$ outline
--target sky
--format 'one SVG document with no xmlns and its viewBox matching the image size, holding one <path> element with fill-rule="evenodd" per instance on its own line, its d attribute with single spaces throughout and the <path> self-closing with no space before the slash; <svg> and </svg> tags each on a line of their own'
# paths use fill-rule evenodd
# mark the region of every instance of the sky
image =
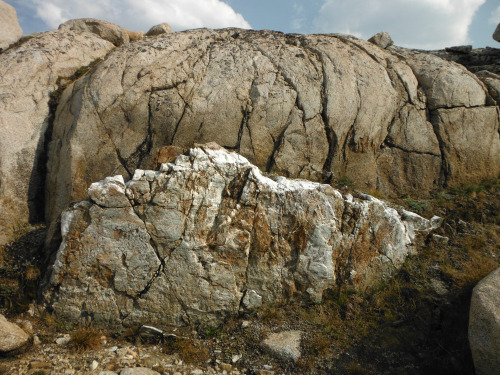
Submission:
<svg viewBox="0 0 500 375">
<path fill-rule="evenodd" d="M 175 31 L 204 27 L 213 28 L 235 27 L 274 30 L 290 33 L 344 33 L 367 39 L 381 30 L 389 32 L 396 45 L 413 48 L 428 49 L 439 49 L 449 46 L 471 44 L 476 48 L 488 46 L 500 49 L 500 43 L 493 40 L 492 35 L 500 20 L 500 0 L 84 0 L 3 0 L 16 8 L 21 26 L 26 34 L 54 29 L 67 20 L 77 18 L 96 18 L 115 23 L 135 31 L 147 31 L 151 26 L 164 22 L 169 23 Z"/>
</svg>

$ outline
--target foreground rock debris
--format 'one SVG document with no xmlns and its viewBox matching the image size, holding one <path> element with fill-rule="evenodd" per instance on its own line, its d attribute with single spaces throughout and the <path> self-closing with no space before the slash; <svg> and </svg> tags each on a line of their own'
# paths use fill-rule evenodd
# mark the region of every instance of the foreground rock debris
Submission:
<svg viewBox="0 0 500 375">
<path fill-rule="evenodd" d="M 240 366 L 233 366 L 231 370 L 224 371 L 222 367 L 232 367 L 216 358 L 213 363 L 198 365 L 185 363 L 178 354 L 165 354 L 160 346 L 142 345 L 135 345 L 114 340 L 108 337 L 103 337 L 105 342 L 100 348 L 86 351 L 76 351 L 66 346 L 53 343 L 42 343 L 31 348 L 28 353 L 16 360 L 3 358 L 0 362 L 0 371 L 5 374 L 26 375 L 56 374 L 79 375 L 89 374 L 98 375 L 137 375 L 141 374 L 184 375 L 203 374 L 222 375 L 236 375 L 257 373 L 262 366 L 255 366 L 257 370 L 251 372 Z"/>
<path fill-rule="evenodd" d="M 469 340 L 474 361 L 475 370 L 477 375 L 492 375 L 497 374 L 500 367 L 500 267 L 477 284 L 473 291 L 471 305 L 469 327 Z"/>
<path fill-rule="evenodd" d="M 343 195 L 330 186 L 302 180 L 266 177 L 243 157 L 225 150 L 213 143 L 192 149 L 169 164 L 162 164 L 160 171 L 136 170 L 133 178 L 125 184 L 122 176 L 111 177 L 91 185 L 88 191 L 90 200 L 73 204 L 62 216 L 63 241 L 58 251 L 45 295 L 46 302 L 59 317 L 75 322 L 89 320 L 108 328 L 140 324 L 167 325 L 201 324 L 212 325 L 240 312 L 259 308 L 262 304 L 282 301 L 297 293 L 306 293 L 316 300 L 320 300 L 325 289 L 344 283 L 364 287 L 391 275 L 415 249 L 417 232 L 427 233 L 439 225 L 439 217 L 428 220 L 404 210 L 397 211 L 373 197 L 362 195 L 360 200 L 348 194 Z"/>
</svg>

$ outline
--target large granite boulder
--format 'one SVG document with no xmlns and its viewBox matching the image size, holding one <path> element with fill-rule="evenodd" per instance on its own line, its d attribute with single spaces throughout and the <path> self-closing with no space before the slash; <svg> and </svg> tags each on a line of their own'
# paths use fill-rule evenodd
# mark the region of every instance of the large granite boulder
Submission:
<svg viewBox="0 0 500 375">
<path fill-rule="evenodd" d="M 0 1 L 0 50 L 5 49 L 10 45 L 18 41 L 22 37 L 23 33 L 22 29 L 19 24 L 15 8 L 1 0 Z"/>
<path fill-rule="evenodd" d="M 0 218 L 0 243 L 6 239 L 11 228 L 16 225 L 31 221 L 44 220 L 44 186 L 46 166 L 46 149 L 52 128 L 51 109 L 51 93 L 56 92 L 60 78 L 71 77 L 78 69 L 107 54 L 115 46 L 92 33 L 67 31 L 51 31 L 35 36 L 16 48 L 12 48 L 0 54 L 0 126 L 2 133 L 0 140 L 0 204 L 2 211 Z"/>
<path fill-rule="evenodd" d="M 469 323 L 469 341 L 474 362 L 475 370 L 476 375 L 493 375 L 497 374 L 500 367 L 500 267 L 478 283 L 473 291 L 471 303 Z"/>
<path fill-rule="evenodd" d="M 212 144 L 192 149 L 171 163 L 162 164 L 160 171 L 136 170 L 132 179 L 125 184 L 122 176 L 109 177 L 91 185 L 88 191 L 89 200 L 74 204 L 62 214 L 63 241 L 56 255 L 44 294 L 48 306 L 58 317 L 75 322 L 90 319 L 97 325 L 109 327 L 129 326 L 147 323 L 155 325 L 218 324 L 226 317 L 248 310 L 257 309 L 263 304 L 283 301 L 297 293 L 305 293 L 318 302 L 325 289 L 346 283 L 362 289 L 392 275 L 415 250 L 418 239 L 441 224 L 439 217 L 428 220 L 410 212 L 395 209 L 372 197 L 363 195 L 355 199 L 349 194 L 343 195 L 328 185 L 308 181 L 266 177 L 243 157 Z"/>
<path fill-rule="evenodd" d="M 236 151 L 267 172 L 320 181 L 331 178 L 348 177 L 363 189 L 379 189 L 387 195 L 423 195 L 445 186 L 476 182 L 481 179 L 497 176 L 500 172 L 500 144 L 498 112 L 495 106 L 486 106 L 487 90 L 480 80 L 462 66 L 424 52 L 392 47 L 383 49 L 369 42 L 342 35 L 288 35 L 276 32 L 233 29 L 215 30 L 200 29 L 150 38 L 118 48 L 94 71 L 67 89 L 58 110 L 50 149 L 47 206 L 49 220 L 53 221 L 69 202 L 85 199 L 89 183 L 117 173 L 130 178 L 136 168 L 152 169 L 157 150 L 166 145 L 191 147 L 196 143 L 213 141 Z"/>
<path fill-rule="evenodd" d="M 472 293 L 469 322 L 469 341 L 471 350 L 477 375 L 492 375 L 497 374 L 500 367 L 500 268 L 491 273 L 477 284 Z"/>
<path fill-rule="evenodd" d="M 378 33 L 371 37 L 368 41 L 380 47 L 381 48 L 385 49 L 393 45 L 394 43 L 389 33 L 385 31 Z"/>
<path fill-rule="evenodd" d="M 172 33 L 172 29 L 170 25 L 167 23 L 161 23 L 150 28 L 150 29 L 146 34 L 146 36 L 155 36 L 167 33 Z"/>
</svg>

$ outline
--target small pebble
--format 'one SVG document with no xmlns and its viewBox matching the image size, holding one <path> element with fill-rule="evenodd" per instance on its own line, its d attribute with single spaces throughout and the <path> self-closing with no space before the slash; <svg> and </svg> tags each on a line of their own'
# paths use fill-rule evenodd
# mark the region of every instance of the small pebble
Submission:
<svg viewBox="0 0 500 375">
<path fill-rule="evenodd" d="M 71 336 L 69 334 L 65 334 L 65 335 L 56 339 L 55 342 L 58 345 L 67 345 L 71 340 Z"/>
</svg>

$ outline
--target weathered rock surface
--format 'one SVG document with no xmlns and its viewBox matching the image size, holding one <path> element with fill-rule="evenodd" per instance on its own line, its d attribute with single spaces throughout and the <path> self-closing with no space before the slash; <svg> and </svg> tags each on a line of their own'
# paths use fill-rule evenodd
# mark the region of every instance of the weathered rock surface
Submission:
<svg viewBox="0 0 500 375">
<path fill-rule="evenodd" d="M 50 105 L 51 92 L 57 89 L 58 77 L 71 77 L 76 70 L 98 58 L 103 57 L 115 46 L 92 33 L 77 33 L 69 31 L 53 31 L 40 34 L 28 40 L 19 47 L 9 49 L 0 55 L 0 126 L 2 133 L 0 140 L 0 205 L 2 209 L 0 220 L 0 243 L 12 226 L 32 220 L 43 220 L 43 204 L 46 156 L 45 151 L 45 143 L 51 132 Z"/>
<path fill-rule="evenodd" d="M 500 269 L 497 269 L 477 284 L 473 291 L 471 305 L 469 323 L 469 340 L 475 367 L 475 373 L 478 375 L 492 375 L 497 374 L 500 367 Z"/>
<path fill-rule="evenodd" d="M 262 345 L 264 349 L 274 355 L 283 360 L 297 362 L 301 354 L 300 347 L 302 332 L 298 331 L 285 331 L 283 332 L 270 334 L 263 342 Z"/>
<path fill-rule="evenodd" d="M 167 23 L 161 23 L 150 28 L 150 29 L 146 34 L 146 36 L 154 36 L 172 32 L 172 30 L 169 24 Z"/>
<path fill-rule="evenodd" d="M 417 232 L 426 233 L 439 225 L 439 219 L 428 220 L 407 211 L 397 211 L 369 195 L 356 200 L 350 194 L 343 196 L 330 186 L 302 180 L 290 180 L 280 176 L 273 180 L 265 176 L 244 158 L 212 144 L 193 149 L 170 164 L 163 164 L 160 171 L 136 170 L 132 179 L 124 185 L 120 175 L 94 184 L 88 189 L 91 200 L 77 203 L 62 214 L 63 240 L 52 268 L 49 284 L 45 291 L 45 300 L 59 317 L 73 321 L 89 318 L 97 324 L 111 327 L 150 324 L 154 325 L 213 324 L 242 310 L 258 308 L 264 303 L 281 301 L 296 293 L 305 293 L 320 301 L 324 290 L 337 284 L 348 283 L 363 288 L 392 274 L 415 249 Z"/>
<path fill-rule="evenodd" d="M 30 336 L 17 325 L 8 321 L 3 315 L 0 315 L 0 354 L 7 354 L 11 352 L 21 348 L 27 345 L 29 341 Z"/>
<path fill-rule="evenodd" d="M 448 177 L 447 181 L 451 186 L 455 186 L 480 181 L 483 175 L 481 171 L 496 165 L 500 159 L 499 124 L 499 107 L 477 107 L 475 108 L 440 108 L 434 112 L 432 120 L 437 136 L 441 140 L 442 154 L 445 160 L 444 167 Z"/>
<path fill-rule="evenodd" d="M 0 1 L 0 50 L 5 49 L 10 45 L 18 41 L 21 37 L 23 33 L 22 29 L 19 24 L 15 8 L 1 0 Z"/>
<path fill-rule="evenodd" d="M 485 70 L 483 70 L 476 73 L 478 77 L 486 86 L 491 97 L 496 103 L 497 106 L 500 105 L 500 74 L 495 74 Z"/>
<path fill-rule="evenodd" d="M 195 30 L 149 38 L 114 50 L 97 69 L 66 90 L 58 110 L 50 152 L 47 211 L 53 221 L 69 202 L 85 199 L 89 183 L 117 173 L 130 177 L 136 168 L 152 168 L 156 152 L 163 146 L 191 147 L 196 143 L 213 141 L 236 151 L 267 172 L 322 181 L 333 176 L 350 178 L 361 188 L 379 189 L 389 196 L 404 194 L 419 196 L 441 187 L 497 176 L 500 172 L 498 120 L 495 107 L 486 107 L 488 94 L 484 84 L 464 67 L 427 53 L 392 47 L 382 49 L 372 43 L 341 35 L 287 35 L 276 32 L 227 29 L 223 30 Z M 468 133 L 459 146 L 450 144 L 462 130 Z M 470 169 L 488 163 L 488 168 Z M 489 122 L 476 125 L 478 119 Z M 84 150 L 96 150 L 90 154 Z"/>
<path fill-rule="evenodd" d="M 492 37 L 495 41 L 500 42 L 500 23 L 499 23 L 496 28 L 492 36 Z"/>
<path fill-rule="evenodd" d="M 385 49 L 393 45 L 394 44 L 392 39 L 389 33 L 384 31 L 378 33 L 370 38 L 368 41 L 380 47 L 381 48 Z"/>
<path fill-rule="evenodd" d="M 132 40 L 137 40 L 136 33 L 131 31 L 123 27 L 113 24 L 109 22 L 95 19 L 73 19 L 75 20 L 70 20 L 60 25 L 58 30 L 65 31 L 72 31 L 77 33 L 88 32 L 92 33 L 100 37 L 100 38 L 108 41 L 116 46 L 119 46 Z"/>
</svg>

